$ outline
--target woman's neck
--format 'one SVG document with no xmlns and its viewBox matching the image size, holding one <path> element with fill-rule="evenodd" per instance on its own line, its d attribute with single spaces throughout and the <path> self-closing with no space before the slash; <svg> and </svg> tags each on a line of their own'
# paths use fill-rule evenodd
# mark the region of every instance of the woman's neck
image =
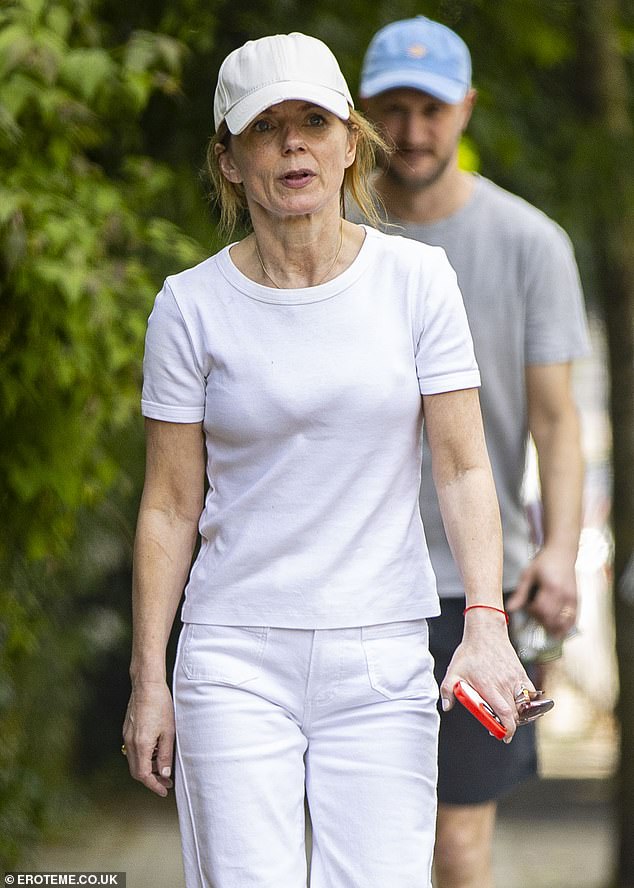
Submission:
<svg viewBox="0 0 634 888">
<path fill-rule="evenodd" d="M 302 288 L 319 285 L 341 274 L 351 263 L 356 256 L 363 240 L 363 231 L 356 226 L 346 222 L 337 214 L 334 218 L 317 220 L 313 217 L 294 217 L 263 223 L 258 218 L 253 219 L 254 232 L 231 249 L 231 258 L 241 272 L 251 279 L 266 286 L 282 289 Z"/>
</svg>

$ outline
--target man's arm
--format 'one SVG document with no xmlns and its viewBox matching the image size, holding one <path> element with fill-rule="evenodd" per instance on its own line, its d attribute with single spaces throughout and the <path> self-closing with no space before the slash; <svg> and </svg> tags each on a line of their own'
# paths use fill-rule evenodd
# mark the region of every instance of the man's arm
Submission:
<svg viewBox="0 0 634 888">
<path fill-rule="evenodd" d="M 544 545 L 523 572 L 515 594 L 508 604 L 509 609 L 515 609 L 526 601 L 531 587 L 537 586 L 539 591 L 529 609 L 550 632 L 559 636 L 565 635 L 575 624 L 577 607 L 575 567 L 580 532 L 584 469 L 581 447 L 579 418 L 572 394 L 570 363 L 546 365 L 529 365 L 526 370 L 529 427 L 537 450 L 543 509 Z"/>
</svg>

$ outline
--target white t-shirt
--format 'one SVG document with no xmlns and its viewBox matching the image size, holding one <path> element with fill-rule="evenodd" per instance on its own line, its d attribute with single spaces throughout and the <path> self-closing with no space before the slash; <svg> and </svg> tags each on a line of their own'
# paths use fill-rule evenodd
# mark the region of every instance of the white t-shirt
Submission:
<svg viewBox="0 0 634 888">
<path fill-rule="evenodd" d="M 209 487 L 200 523 L 201 545 L 187 587 L 182 619 L 189 622 L 305 628 L 336 628 L 421 618 L 438 614 L 438 602 L 418 506 L 421 455 L 422 395 L 479 386 L 479 375 L 457 280 L 443 250 L 369 229 L 355 262 L 334 280 L 310 288 L 277 290 L 254 283 L 235 268 L 227 248 L 192 269 L 168 278 L 156 301 L 147 329 L 142 409 L 145 417 L 186 424 L 204 421 Z"/>
</svg>

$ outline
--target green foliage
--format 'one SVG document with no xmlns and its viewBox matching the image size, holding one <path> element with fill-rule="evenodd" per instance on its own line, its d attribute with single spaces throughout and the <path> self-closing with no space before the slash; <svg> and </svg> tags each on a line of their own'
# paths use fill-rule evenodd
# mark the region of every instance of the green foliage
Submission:
<svg viewBox="0 0 634 888">
<path fill-rule="evenodd" d="M 0 537 L 0 730 L 0 857 L 14 863 L 29 836 L 41 826 L 74 740 L 74 716 L 82 694 L 75 677 L 79 666 L 95 654 L 85 632 L 82 578 L 71 559 L 80 514 L 89 518 L 106 493 L 123 479 L 117 443 L 137 423 L 141 356 L 146 319 L 163 274 L 202 259 L 203 248 L 155 210 L 171 184 L 171 172 L 132 150 L 140 143 L 139 122 L 154 93 L 174 94 L 178 89 L 182 48 L 177 40 L 145 31 L 131 33 L 123 45 L 106 46 L 90 0 L 16 0 L 0 9 L 0 458 L 2 533 Z"/>
</svg>

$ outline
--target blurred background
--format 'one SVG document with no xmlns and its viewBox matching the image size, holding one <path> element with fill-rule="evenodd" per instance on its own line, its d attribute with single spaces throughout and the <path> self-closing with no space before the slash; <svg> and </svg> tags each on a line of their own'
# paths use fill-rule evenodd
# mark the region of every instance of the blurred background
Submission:
<svg viewBox="0 0 634 888">
<path fill-rule="evenodd" d="M 70 0 L 0 0 L 0 597 L 0 869 L 126 870 L 129 888 L 177 888 L 183 883 L 173 806 L 132 785 L 118 747 L 129 687 L 130 567 L 134 525 L 143 474 L 140 372 L 146 319 L 163 278 L 200 260 L 221 246 L 201 170 L 212 125 L 212 99 L 219 64 L 228 52 L 250 38 L 298 29 L 324 39 L 337 55 L 354 94 L 367 41 L 386 22 L 423 13 L 456 29 L 471 48 L 479 101 L 462 150 L 463 162 L 542 208 L 565 227 L 575 244 L 592 328 L 593 356 L 577 366 L 575 384 L 582 417 L 587 469 L 584 526 L 577 565 L 581 598 L 580 631 L 548 671 L 545 685 L 558 706 L 539 726 L 543 777 L 504 802 L 495 846 L 499 884 L 531 888 L 630 888 L 634 885 L 634 154 L 632 95 L 634 76 L 634 0 L 347 0 Z M 526 498 L 532 496 L 529 464 Z"/>
</svg>

